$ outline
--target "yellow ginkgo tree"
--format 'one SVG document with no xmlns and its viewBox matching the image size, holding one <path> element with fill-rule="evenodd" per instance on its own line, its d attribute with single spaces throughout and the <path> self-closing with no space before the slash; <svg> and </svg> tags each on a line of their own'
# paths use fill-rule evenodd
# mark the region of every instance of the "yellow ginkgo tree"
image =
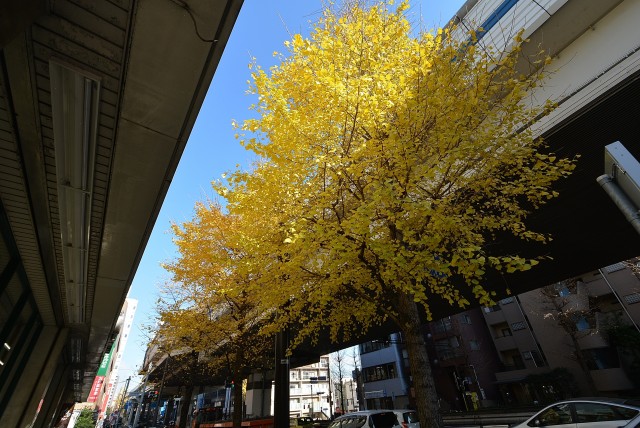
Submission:
<svg viewBox="0 0 640 428">
<path fill-rule="evenodd" d="M 576 161 L 553 156 L 527 126 L 554 106 L 549 101 L 534 107 L 527 98 L 529 88 L 542 83 L 544 58 L 532 62 L 532 73 L 520 76 L 516 71 L 522 41 L 517 37 L 506 52 L 475 45 L 475 34 L 457 42 L 446 28 L 417 34 L 407 18 L 409 2 L 392 7 L 391 2 L 365 7 L 346 7 L 341 13 L 325 12 L 307 39 L 297 34 L 287 43 L 279 65 L 266 70 L 252 63 L 252 92 L 258 97 L 254 109 L 258 116 L 238 124 L 240 142 L 261 159 L 251 171 L 236 171 L 217 190 L 227 199 L 229 212 L 240 220 L 245 252 L 252 254 L 256 279 L 252 286 L 264 307 L 278 308 L 277 328 L 295 323 L 297 333 L 294 346 L 305 338 L 318 339 L 318 333 L 329 331 L 333 340 L 342 340 L 389 319 L 396 323 L 407 346 L 419 417 L 425 426 L 438 425 L 437 400 L 421 326 L 438 304 L 464 308 L 472 304 L 491 304 L 495 290 L 483 280 L 489 270 L 507 273 L 531 269 L 539 261 L 516 254 L 499 254 L 491 245 L 498 236 L 509 236 L 526 241 L 546 242 L 551 237 L 527 227 L 527 216 L 557 195 L 553 184 L 572 172 Z"/>
<path fill-rule="evenodd" d="M 207 374 L 218 374 L 240 386 L 244 378 L 255 369 L 268 366 L 272 361 L 272 339 L 259 333 L 261 322 L 267 319 L 256 301 L 257 295 L 246 292 L 252 279 L 246 275 L 247 269 L 241 269 L 247 256 L 236 243 L 237 220 L 223 212 L 216 203 L 197 203 L 193 219 L 182 224 L 174 224 L 172 228 L 178 256 L 163 266 L 172 274 L 171 281 L 162 288 L 158 314 L 158 328 L 155 335 L 157 344 L 165 350 L 180 355 L 187 366 L 184 371 L 200 370 L 203 379 Z M 238 385 L 234 390 L 233 426 L 240 426 L 242 418 L 242 388 Z M 195 356 L 191 360 L 183 358 L 185 354 Z M 190 383 L 188 379 L 183 379 L 185 385 Z"/>
</svg>

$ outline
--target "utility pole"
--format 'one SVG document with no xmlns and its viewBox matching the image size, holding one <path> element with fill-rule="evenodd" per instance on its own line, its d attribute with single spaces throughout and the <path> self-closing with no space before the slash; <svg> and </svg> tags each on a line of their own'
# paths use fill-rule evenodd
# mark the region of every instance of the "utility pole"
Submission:
<svg viewBox="0 0 640 428">
<path fill-rule="evenodd" d="M 150 373 L 148 371 L 146 375 L 145 375 L 143 384 L 142 389 L 140 395 L 140 399 L 134 420 L 133 427 L 137 427 L 142 409 L 144 402 L 144 398 L 146 386 L 149 374 Z M 149 371 L 152 369 L 150 367 Z"/>
<path fill-rule="evenodd" d="M 125 386 L 124 388 L 124 392 L 120 401 L 118 412 L 118 415 L 116 419 L 115 428 L 118 428 L 120 420 L 122 416 L 121 415 L 125 399 L 128 389 L 129 383 L 131 379 L 130 375 L 126 380 Z"/>
</svg>

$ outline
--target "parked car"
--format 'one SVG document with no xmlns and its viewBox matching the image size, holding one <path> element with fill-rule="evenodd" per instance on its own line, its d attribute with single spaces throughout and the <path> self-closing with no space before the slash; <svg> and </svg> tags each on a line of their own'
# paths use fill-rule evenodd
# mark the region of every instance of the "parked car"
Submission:
<svg viewBox="0 0 640 428">
<path fill-rule="evenodd" d="M 330 424 L 328 428 L 358 428 L 362 427 L 371 428 L 389 428 L 400 427 L 398 420 L 394 412 L 390 410 L 371 410 L 367 411 L 359 411 L 346 414 L 337 418 Z"/>
<path fill-rule="evenodd" d="M 393 410 L 401 427 L 404 428 L 420 428 L 420 425 L 417 412 L 414 410 Z"/>
<path fill-rule="evenodd" d="M 515 426 L 514 428 L 543 427 L 584 428 L 618 428 L 623 426 L 640 414 L 640 406 L 628 404 L 628 400 L 613 398 L 578 398 L 558 402 L 546 407 L 525 421 Z"/>
<path fill-rule="evenodd" d="M 293 418 L 290 418 L 290 428 L 298 428 L 303 427 L 305 428 L 312 427 L 314 422 L 312 418 L 310 417 L 297 417 Z"/>
<path fill-rule="evenodd" d="M 625 425 L 624 424 L 624 428 L 640 428 L 640 414 L 637 415 L 639 416 L 637 416 L 631 420 Z"/>
</svg>

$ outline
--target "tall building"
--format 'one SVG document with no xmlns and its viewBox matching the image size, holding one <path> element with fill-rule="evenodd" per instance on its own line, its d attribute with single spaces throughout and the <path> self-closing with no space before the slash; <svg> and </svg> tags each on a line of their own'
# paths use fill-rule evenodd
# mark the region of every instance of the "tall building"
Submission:
<svg viewBox="0 0 640 428">
<path fill-rule="evenodd" d="M 124 303 L 120 312 L 116 325 L 115 330 L 118 334 L 110 352 L 104 356 L 98 372 L 95 378 L 88 401 L 96 403 L 99 413 L 98 418 L 102 421 L 107 410 L 111 405 L 114 399 L 119 381 L 118 371 L 127 342 L 137 307 L 137 299 L 126 298 Z"/>
<path fill-rule="evenodd" d="M 425 341 L 430 359 L 432 372 L 441 406 L 444 410 L 470 410 L 496 403 L 498 395 L 493 374 L 498 368 L 498 359 L 480 309 L 473 309 L 432 322 L 424 327 Z M 365 404 L 367 409 L 403 409 L 412 407 L 415 396 L 412 386 L 407 352 L 399 333 L 390 336 L 389 340 L 369 342 L 360 345 Z"/>
</svg>

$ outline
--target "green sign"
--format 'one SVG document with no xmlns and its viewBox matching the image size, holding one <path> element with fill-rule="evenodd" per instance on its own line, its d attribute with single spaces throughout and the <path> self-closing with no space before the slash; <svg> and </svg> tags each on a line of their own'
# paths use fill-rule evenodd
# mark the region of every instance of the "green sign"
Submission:
<svg viewBox="0 0 640 428">
<path fill-rule="evenodd" d="M 106 376 L 108 366 L 115 348 L 115 344 L 118 341 L 114 342 L 110 351 L 108 354 L 105 354 L 99 367 L 99 369 L 96 375 L 99 376 Z"/>
</svg>

